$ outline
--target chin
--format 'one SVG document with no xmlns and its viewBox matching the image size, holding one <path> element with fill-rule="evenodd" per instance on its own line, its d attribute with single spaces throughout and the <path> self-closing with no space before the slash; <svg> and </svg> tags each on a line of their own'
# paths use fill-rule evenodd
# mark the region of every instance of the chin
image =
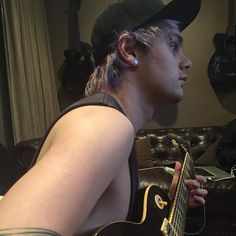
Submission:
<svg viewBox="0 0 236 236">
<path fill-rule="evenodd" d="M 178 102 L 182 101 L 183 97 L 184 96 L 179 94 L 177 95 L 176 93 L 176 96 L 172 96 L 168 98 L 170 99 L 165 99 L 167 100 L 163 101 L 163 105 L 167 106 L 170 105 L 180 103 Z"/>
<path fill-rule="evenodd" d="M 183 90 L 178 90 L 180 91 L 176 91 L 173 95 L 172 93 L 172 97 L 171 95 L 173 103 L 177 103 L 181 101 L 182 100 L 184 95 Z"/>
<path fill-rule="evenodd" d="M 178 102 L 182 100 L 184 95 L 183 94 L 182 92 L 180 95 L 179 93 L 176 97 L 176 99 Z"/>
</svg>

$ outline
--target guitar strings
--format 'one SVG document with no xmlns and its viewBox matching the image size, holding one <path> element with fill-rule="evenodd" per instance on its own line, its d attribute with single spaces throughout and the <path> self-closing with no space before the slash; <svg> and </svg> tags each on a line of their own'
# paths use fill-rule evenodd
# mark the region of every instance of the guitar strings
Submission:
<svg viewBox="0 0 236 236">
<path fill-rule="evenodd" d="M 203 211 L 202 210 L 203 217 L 202 215 L 203 221 L 201 228 L 195 232 L 186 232 L 185 230 L 184 234 L 187 235 L 197 235 L 202 232 L 206 225 L 206 210 L 205 203 L 202 207 Z"/>
</svg>

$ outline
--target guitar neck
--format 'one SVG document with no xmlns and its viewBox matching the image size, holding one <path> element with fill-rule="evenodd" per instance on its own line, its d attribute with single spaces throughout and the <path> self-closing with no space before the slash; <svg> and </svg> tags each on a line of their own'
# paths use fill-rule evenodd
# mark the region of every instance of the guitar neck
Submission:
<svg viewBox="0 0 236 236">
<path fill-rule="evenodd" d="M 227 31 L 230 36 L 235 36 L 235 23 L 236 25 L 235 13 L 236 9 L 234 8 L 236 7 L 235 0 L 228 0 L 228 24 Z"/>
<path fill-rule="evenodd" d="M 182 165 L 181 173 L 179 179 L 176 192 L 171 211 L 169 217 L 169 222 L 172 226 L 173 229 L 175 233 L 175 235 L 183 235 L 184 233 L 186 217 L 187 208 L 189 196 L 189 190 L 185 183 L 185 180 L 188 179 L 193 178 L 194 174 L 193 162 L 188 152 L 187 152 L 185 156 L 184 161 Z"/>
<path fill-rule="evenodd" d="M 80 42 L 79 23 L 79 12 L 80 4 L 81 0 L 70 0 L 69 13 L 69 19 L 68 23 L 69 33 L 69 49 L 76 52 L 80 52 Z"/>
</svg>

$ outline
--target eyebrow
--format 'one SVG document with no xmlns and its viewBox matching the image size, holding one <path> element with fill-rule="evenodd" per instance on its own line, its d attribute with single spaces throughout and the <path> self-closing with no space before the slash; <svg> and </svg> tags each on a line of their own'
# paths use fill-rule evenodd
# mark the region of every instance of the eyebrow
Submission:
<svg viewBox="0 0 236 236">
<path fill-rule="evenodd" d="M 182 35 L 178 32 L 174 31 L 170 31 L 169 33 L 168 31 L 168 35 L 171 40 L 172 36 L 173 38 L 177 38 L 178 41 L 180 45 L 183 45 L 183 39 Z"/>
</svg>

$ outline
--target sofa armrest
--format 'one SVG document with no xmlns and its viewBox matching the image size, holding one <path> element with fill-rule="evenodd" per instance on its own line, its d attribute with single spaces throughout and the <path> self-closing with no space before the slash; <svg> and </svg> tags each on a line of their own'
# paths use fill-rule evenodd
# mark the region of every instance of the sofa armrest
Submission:
<svg viewBox="0 0 236 236">
<path fill-rule="evenodd" d="M 205 166 L 212 165 L 219 165 L 217 158 L 216 152 L 218 145 L 219 141 L 219 137 L 217 140 L 210 145 L 207 149 L 198 159 L 194 161 L 195 165 L 207 165 Z"/>
<path fill-rule="evenodd" d="M 26 140 L 18 143 L 18 144 L 15 145 L 14 152 L 14 157 L 16 160 L 18 164 L 20 169 L 21 175 L 25 174 L 32 166 L 32 162 L 35 154 L 38 149 L 40 146 L 42 138 L 36 138 L 34 139 Z"/>
</svg>

